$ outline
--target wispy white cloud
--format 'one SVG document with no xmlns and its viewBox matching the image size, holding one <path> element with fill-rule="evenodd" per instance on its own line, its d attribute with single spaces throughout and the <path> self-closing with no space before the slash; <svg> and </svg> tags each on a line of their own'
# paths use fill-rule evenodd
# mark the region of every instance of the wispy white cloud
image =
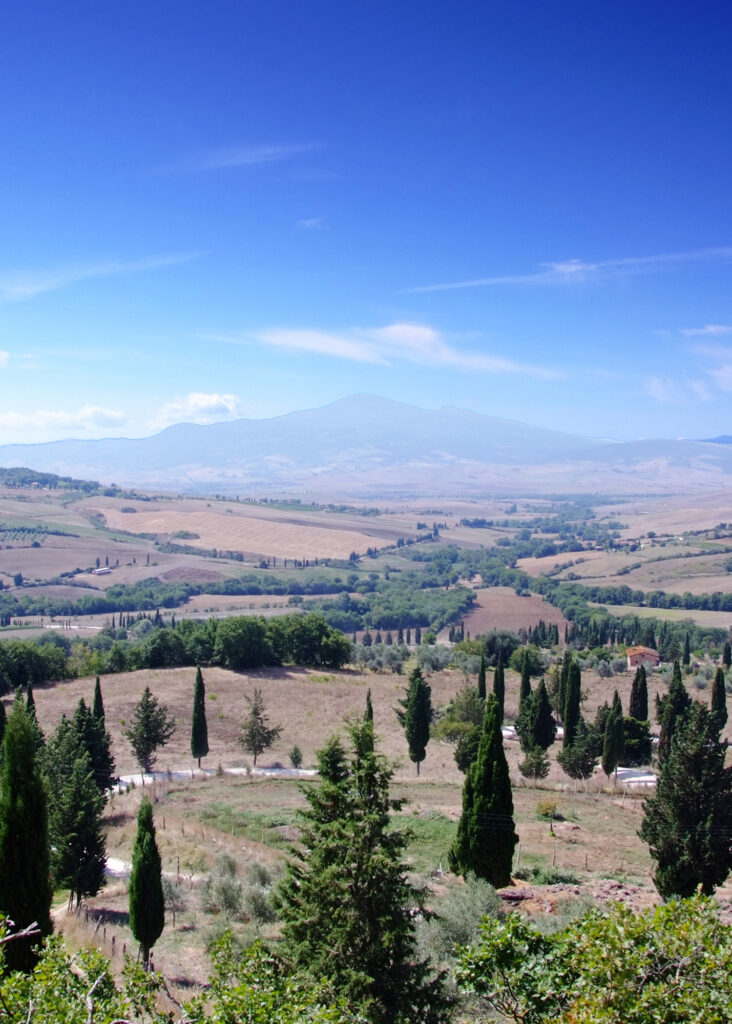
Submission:
<svg viewBox="0 0 732 1024">
<path fill-rule="evenodd" d="M 645 379 L 643 383 L 644 391 L 658 402 L 662 404 L 669 404 L 678 402 L 679 398 L 679 390 L 675 381 L 668 377 L 654 376 L 650 376 Z"/>
<path fill-rule="evenodd" d="M 316 230 L 325 228 L 327 224 L 325 217 L 317 216 L 316 217 L 300 219 L 296 221 L 296 226 L 298 229 L 311 230 Z"/>
<path fill-rule="evenodd" d="M 165 172 L 191 172 L 227 169 L 285 162 L 292 160 L 302 155 L 322 149 L 322 144 L 314 142 L 292 144 L 275 144 L 241 145 L 207 150 L 160 168 Z"/>
<path fill-rule="evenodd" d="M 5 304 L 25 301 L 43 293 L 63 288 L 85 280 L 120 275 L 142 273 L 188 262 L 206 254 L 202 252 L 184 252 L 165 255 L 152 256 L 130 261 L 110 261 L 91 264 L 69 265 L 48 270 L 21 270 L 0 272 L 0 304 Z"/>
<path fill-rule="evenodd" d="M 97 406 L 86 405 L 77 410 L 37 410 L 33 412 L 0 412 L 0 427 L 19 430 L 51 428 L 80 431 L 87 433 L 106 428 L 118 428 L 126 422 L 126 415 L 120 411 Z M 18 437 L 18 441 L 25 440 Z"/>
<path fill-rule="evenodd" d="M 694 264 L 732 262 L 732 246 L 673 253 L 659 254 L 642 257 L 630 257 L 592 262 L 575 259 L 540 264 L 540 270 L 522 274 L 489 276 L 450 282 L 418 286 L 406 289 L 407 292 L 426 292 L 497 286 L 557 286 L 582 284 L 613 279 L 617 277 L 659 272 Z"/>
<path fill-rule="evenodd" d="M 682 329 L 681 332 L 685 337 L 722 337 L 732 335 L 732 326 L 720 324 L 708 324 L 702 327 Z"/>
<path fill-rule="evenodd" d="M 379 328 L 353 328 L 337 333 L 332 333 L 308 329 L 293 329 L 275 328 L 246 335 L 207 335 L 206 339 L 235 344 L 248 344 L 253 342 L 290 350 L 308 352 L 364 363 L 388 365 L 400 362 L 407 362 L 424 366 L 448 368 L 468 372 L 507 373 L 521 374 L 548 379 L 555 379 L 561 376 L 557 371 L 478 351 L 458 349 L 430 326 L 412 323 L 395 323 Z"/>
<path fill-rule="evenodd" d="M 238 397 L 232 394 L 192 392 L 185 396 L 175 398 L 165 403 L 150 421 L 150 426 L 159 429 L 172 424 L 182 422 L 205 424 L 236 418 L 240 415 Z"/>
<path fill-rule="evenodd" d="M 0 350 L 0 368 L 6 366 L 8 362 L 10 357 L 10 353 L 4 350 Z"/>
</svg>

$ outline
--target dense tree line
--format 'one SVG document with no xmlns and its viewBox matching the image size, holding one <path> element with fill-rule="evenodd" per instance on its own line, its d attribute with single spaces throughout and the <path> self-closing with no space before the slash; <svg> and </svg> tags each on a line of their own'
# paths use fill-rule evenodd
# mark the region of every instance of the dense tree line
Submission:
<svg viewBox="0 0 732 1024">
<path fill-rule="evenodd" d="M 55 633 L 38 641 L 12 639 L 0 644 L 0 693 L 10 692 L 30 681 L 36 684 L 85 674 L 113 673 L 149 668 L 208 665 L 218 665 L 236 670 L 278 665 L 284 662 L 338 668 L 349 661 L 352 643 L 341 632 L 330 627 L 322 616 L 311 613 L 286 615 L 267 619 L 256 616 L 241 616 L 224 619 L 195 620 L 187 619 L 170 626 L 144 618 L 138 618 L 130 628 L 109 628 L 93 640 L 74 641 Z"/>
</svg>

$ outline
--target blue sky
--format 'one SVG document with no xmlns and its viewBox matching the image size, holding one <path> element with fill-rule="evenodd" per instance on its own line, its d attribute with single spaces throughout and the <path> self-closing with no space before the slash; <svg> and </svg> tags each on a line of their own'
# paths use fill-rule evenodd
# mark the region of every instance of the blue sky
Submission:
<svg viewBox="0 0 732 1024">
<path fill-rule="evenodd" d="M 452 405 L 566 431 L 611 437 L 706 436 L 732 432 L 732 396 L 731 7 L 725 2 L 608 2 L 329 0 L 244 0 L 9 3 L 0 11 L 2 126 L 0 176 L 0 443 L 100 436 L 144 436 L 175 422 L 279 415 L 365 391 L 426 407 Z"/>
</svg>

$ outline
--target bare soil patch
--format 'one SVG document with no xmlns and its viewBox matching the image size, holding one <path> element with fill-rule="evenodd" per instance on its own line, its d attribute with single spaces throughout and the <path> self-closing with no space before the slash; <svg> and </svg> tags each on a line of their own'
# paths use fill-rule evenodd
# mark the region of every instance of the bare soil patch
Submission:
<svg viewBox="0 0 732 1024">
<path fill-rule="evenodd" d="M 566 622 L 561 612 L 538 595 L 519 596 L 510 587 L 476 589 L 476 602 L 472 609 L 464 618 L 465 628 L 473 637 L 497 629 L 504 629 L 516 632 L 521 629 L 533 628 L 542 620 L 548 624 L 557 624 L 562 638 Z"/>
</svg>

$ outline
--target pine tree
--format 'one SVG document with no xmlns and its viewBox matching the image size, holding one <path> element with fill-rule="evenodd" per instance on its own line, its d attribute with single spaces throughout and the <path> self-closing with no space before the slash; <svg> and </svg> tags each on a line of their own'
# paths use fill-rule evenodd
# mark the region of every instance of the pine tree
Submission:
<svg viewBox="0 0 732 1024">
<path fill-rule="evenodd" d="M 649 715 L 647 681 L 645 667 L 641 664 L 636 670 L 632 685 L 629 708 L 629 716 L 638 721 L 648 721 Z"/>
<path fill-rule="evenodd" d="M 205 700 L 205 687 L 200 667 L 198 665 L 195 679 L 191 731 L 191 756 L 197 759 L 199 771 L 201 767 L 201 758 L 205 757 L 209 752 Z"/>
<path fill-rule="evenodd" d="M 529 727 L 532 748 L 539 748 L 545 751 L 554 743 L 556 736 L 556 722 L 552 714 L 550 703 L 544 680 L 542 678 L 532 698 L 529 719 Z"/>
<path fill-rule="evenodd" d="M 674 732 L 680 723 L 687 715 L 691 706 L 691 699 L 683 683 L 679 661 L 674 662 L 672 678 L 668 692 L 662 698 L 656 697 L 657 716 L 661 727 L 658 750 L 659 762 L 662 762 L 669 753 Z"/>
<path fill-rule="evenodd" d="M 514 828 L 512 792 L 502 738 L 498 704 L 492 694 L 486 701 L 486 708 L 477 757 L 467 773 L 463 789 L 462 812 L 455 841 L 449 853 L 450 869 L 465 876 L 470 872 L 498 887 L 509 885 L 514 846 L 518 840 Z"/>
<path fill-rule="evenodd" d="M 257 757 L 274 744 L 282 730 L 282 726 L 269 726 L 262 691 L 255 688 L 253 697 L 244 696 L 249 706 L 249 714 L 242 724 L 239 742 L 243 749 L 252 756 L 254 764 L 256 767 Z"/>
<path fill-rule="evenodd" d="M 135 708 L 131 726 L 124 734 L 129 741 L 143 777 L 151 772 L 156 760 L 155 752 L 166 744 L 175 731 L 175 721 L 169 716 L 167 707 L 159 703 L 158 699 L 151 694 L 150 689 L 146 687 L 140 700 Z"/>
<path fill-rule="evenodd" d="M 540 747 L 535 747 L 527 752 L 523 761 L 519 763 L 518 767 L 520 772 L 524 777 L 532 779 L 535 782 L 540 779 L 544 779 L 548 775 L 550 767 L 549 760 L 545 750 Z"/>
<path fill-rule="evenodd" d="M 91 758 L 81 736 L 64 716 L 59 726 L 47 745 L 44 760 L 50 795 L 49 814 L 49 835 L 51 847 L 51 868 L 56 888 L 67 888 L 70 894 L 70 904 L 75 898 L 77 907 L 83 898 L 96 895 L 105 883 L 106 846 L 102 828 L 103 822 L 104 796 L 97 786 Z"/>
<path fill-rule="evenodd" d="M 105 714 L 103 701 L 99 676 L 97 674 L 96 678 L 93 698 L 92 713 L 95 719 L 104 727 L 105 719 Z"/>
<path fill-rule="evenodd" d="M 725 642 L 724 649 L 723 647 L 722 663 L 725 669 L 728 670 L 732 667 L 732 647 L 729 642 Z"/>
<path fill-rule="evenodd" d="M 408 745 L 410 759 L 416 764 L 417 775 L 420 775 L 420 763 L 425 759 L 433 713 L 431 701 L 431 687 L 424 681 L 420 668 L 416 666 L 410 674 L 406 697 L 400 701 L 401 709 L 396 712 L 401 725 L 404 729 Z"/>
<path fill-rule="evenodd" d="M 52 931 L 50 912 L 52 892 L 49 880 L 49 857 L 47 796 L 38 761 L 36 727 L 21 700 L 16 700 L 8 719 L 3 745 L 3 761 L 0 779 L 0 912 L 12 920 L 18 930 L 36 922 L 43 937 Z M 4 946 L 6 964 L 10 969 L 31 970 L 35 963 L 34 940 L 16 940 Z"/>
<path fill-rule="evenodd" d="M 134 937 L 140 944 L 143 963 L 148 964 L 150 960 L 150 951 L 163 931 L 165 920 L 161 865 L 154 827 L 152 806 L 148 798 L 144 797 L 138 813 L 136 838 L 133 850 L 132 865 L 128 891 L 129 901 L 130 928 Z"/>
<path fill-rule="evenodd" d="M 389 787 L 394 770 L 374 750 L 372 728 L 366 721 L 351 727 L 352 754 L 349 758 L 339 740 L 334 738 L 318 754 L 319 784 L 302 789 L 308 806 L 300 815 L 302 834 L 301 852 L 289 860 L 277 897 L 283 922 L 283 945 L 293 964 L 328 985 L 373 1024 L 417 1021 L 434 1024 L 446 1018 L 441 978 L 429 980 L 429 964 L 417 958 L 414 910 L 420 908 L 420 896 L 408 883 L 402 857 L 411 837 L 403 830 L 392 827 L 391 812 L 401 808 L 403 801 L 389 799 Z"/>
<path fill-rule="evenodd" d="M 483 650 L 481 653 L 478 675 L 478 694 L 482 699 L 486 699 L 486 670 L 485 653 Z"/>
<path fill-rule="evenodd" d="M 493 679 L 493 693 L 497 700 L 499 712 L 499 717 L 502 725 L 504 718 L 505 690 L 505 676 L 502 652 L 499 652 Z"/>
<path fill-rule="evenodd" d="M 581 673 L 578 665 L 573 659 L 569 666 L 568 672 L 565 703 L 563 713 L 564 734 L 563 739 L 563 749 L 565 750 L 572 745 L 580 717 L 581 687 Z"/>
<path fill-rule="evenodd" d="M 655 863 L 654 883 L 663 899 L 691 896 L 700 885 L 704 894 L 711 895 L 716 887 L 724 883 L 732 867 L 732 767 L 725 767 L 727 743 L 719 741 L 719 733 L 712 711 L 695 701 L 687 714 L 678 720 L 668 753 L 661 765 L 655 795 L 646 799 L 644 819 L 639 834 L 649 845 Z"/>
<path fill-rule="evenodd" d="M 728 717 L 726 697 L 724 673 L 722 669 L 718 668 L 716 672 L 712 688 L 710 707 L 716 725 L 720 734 L 727 722 Z"/>
</svg>

